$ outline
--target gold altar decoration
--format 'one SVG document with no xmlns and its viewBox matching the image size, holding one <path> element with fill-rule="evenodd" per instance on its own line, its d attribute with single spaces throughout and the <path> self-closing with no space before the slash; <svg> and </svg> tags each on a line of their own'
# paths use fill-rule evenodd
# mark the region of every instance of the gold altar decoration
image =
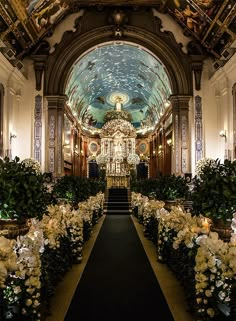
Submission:
<svg viewBox="0 0 236 321">
<path fill-rule="evenodd" d="M 101 138 L 101 152 L 96 159 L 98 164 L 105 168 L 106 172 L 107 188 L 113 188 L 111 187 L 122 188 L 129 188 L 130 173 L 130 169 L 139 163 L 139 156 L 135 152 L 135 145 L 136 131 L 133 125 L 129 122 L 125 120 L 121 119 L 115 119 L 106 123 L 101 130 L 100 136 Z"/>
</svg>

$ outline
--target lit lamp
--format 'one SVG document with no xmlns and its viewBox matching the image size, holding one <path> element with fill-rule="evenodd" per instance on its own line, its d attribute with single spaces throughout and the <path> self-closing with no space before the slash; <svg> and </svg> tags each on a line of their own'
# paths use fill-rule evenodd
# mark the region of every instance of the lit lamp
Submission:
<svg viewBox="0 0 236 321">
<path fill-rule="evenodd" d="M 224 137 L 226 141 L 226 131 L 225 130 L 221 130 L 219 133 L 220 137 Z"/>
<path fill-rule="evenodd" d="M 171 139 L 167 139 L 167 143 L 170 147 L 172 144 L 172 139 L 170 138 Z"/>
</svg>

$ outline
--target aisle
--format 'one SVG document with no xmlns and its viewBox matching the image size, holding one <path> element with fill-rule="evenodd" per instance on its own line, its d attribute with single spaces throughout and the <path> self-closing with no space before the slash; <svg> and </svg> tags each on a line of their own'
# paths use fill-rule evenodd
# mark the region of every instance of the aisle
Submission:
<svg viewBox="0 0 236 321">
<path fill-rule="evenodd" d="M 64 321 L 142 321 L 151 320 L 155 314 L 155 320 L 174 321 L 143 248 L 131 219 L 129 215 L 110 215 L 106 217 L 78 286 Z"/>
</svg>

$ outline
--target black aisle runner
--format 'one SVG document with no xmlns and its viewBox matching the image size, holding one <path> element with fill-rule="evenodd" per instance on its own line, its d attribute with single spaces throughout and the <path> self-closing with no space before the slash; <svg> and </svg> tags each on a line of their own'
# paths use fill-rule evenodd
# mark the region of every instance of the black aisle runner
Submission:
<svg viewBox="0 0 236 321">
<path fill-rule="evenodd" d="M 151 320 L 162 321 L 174 321 L 144 250 L 131 219 L 129 215 L 112 215 L 106 217 L 80 281 L 64 321 L 147 321 Z"/>
</svg>

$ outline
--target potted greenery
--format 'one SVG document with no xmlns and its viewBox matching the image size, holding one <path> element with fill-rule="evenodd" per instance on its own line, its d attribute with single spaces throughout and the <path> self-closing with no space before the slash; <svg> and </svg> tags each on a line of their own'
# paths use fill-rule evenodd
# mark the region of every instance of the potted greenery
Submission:
<svg viewBox="0 0 236 321">
<path fill-rule="evenodd" d="M 0 159 L 0 215 L 1 223 L 7 225 L 12 224 L 12 221 L 24 224 L 27 220 L 27 219 L 36 217 L 40 219 L 45 211 L 50 200 L 50 197 L 44 184 L 44 177 L 37 165 L 38 162 L 31 159 L 27 159 L 21 162 L 17 156 L 13 161 L 8 158 Z"/>
<path fill-rule="evenodd" d="M 65 176 L 59 179 L 58 179 L 53 189 L 53 193 L 57 199 L 61 199 L 70 202 L 73 206 L 77 207 L 79 202 L 83 201 L 87 199 L 92 195 L 96 195 L 100 191 L 104 192 L 105 188 L 105 181 L 98 179 L 92 179 L 75 176 Z"/>
<path fill-rule="evenodd" d="M 165 207 L 170 210 L 171 206 L 176 205 L 177 200 L 181 200 L 186 198 L 188 194 L 189 190 L 188 184 L 187 183 L 184 177 L 171 174 L 173 175 L 168 175 L 160 176 L 158 180 L 158 183 L 156 189 L 156 197 L 160 200 L 166 201 L 165 202 Z"/>
<path fill-rule="evenodd" d="M 222 164 L 219 159 L 210 161 L 204 160 L 200 161 L 202 166 L 197 165 L 199 170 L 193 181 L 194 185 L 192 193 L 193 209 L 195 214 L 202 214 L 212 220 L 213 228 L 219 229 L 219 224 L 223 227 L 224 233 L 230 232 L 230 227 L 233 215 L 236 210 L 236 161 L 225 160 Z"/>
</svg>

